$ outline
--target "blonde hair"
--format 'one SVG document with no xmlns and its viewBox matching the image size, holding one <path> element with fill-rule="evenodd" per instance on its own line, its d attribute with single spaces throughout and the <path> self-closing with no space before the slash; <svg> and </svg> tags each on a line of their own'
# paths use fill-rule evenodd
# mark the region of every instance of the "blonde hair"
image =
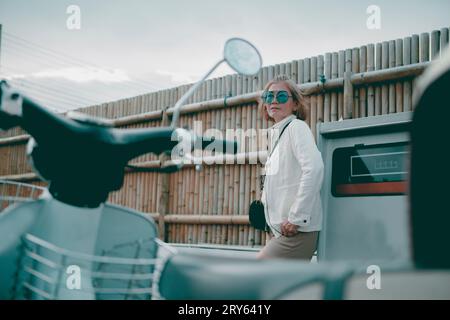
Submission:
<svg viewBox="0 0 450 320">
<path fill-rule="evenodd" d="M 306 112 L 308 108 L 309 101 L 309 97 L 306 96 L 304 91 L 299 88 L 294 81 L 290 79 L 287 75 L 282 74 L 276 76 L 269 82 L 265 85 L 263 92 L 268 90 L 272 84 L 279 83 L 284 83 L 289 89 L 290 93 L 292 96 L 293 100 L 297 107 L 293 114 L 298 118 L 296 119 L 305 120 L 307 115 Z M 268 114 L 266 109 L 265 104 L 261 97 L 259 99 L 259 107 L 261 112 L 264 119 L 269 120 L 269 119 L 273 120 Z"/>
</svg>

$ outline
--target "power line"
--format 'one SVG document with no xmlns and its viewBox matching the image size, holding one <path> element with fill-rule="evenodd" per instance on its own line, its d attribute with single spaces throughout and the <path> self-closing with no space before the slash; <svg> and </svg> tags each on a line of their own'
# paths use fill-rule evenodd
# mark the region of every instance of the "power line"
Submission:
<svg viewBox="0 0 450 320">
<path fill-rule="evenodd" d="M 86 105 L 87 106 L 92 105 L 92 103 L 86 100 L 81 100 L 84 99 L 73 95 L 68 95 L 67 93 L 47 88 L 47 87 L 39 85 L 40 84 L 31 83 L 26 79 L 12 79 L 12 83 L 16 82 L 20 82 L 21 85 L 32 88 L 36 88 L 38 90 L 43 90 L 43 91 L 53 95 L 56 95 L 60 97 L 69 99 L 82 105 Z"/>
<path fill-rule="evenodd" d="M 43 93 L 40 91 L 35 91 L 35 89 L 31 89 L 21 88 L 20 90 L 22 91 L 33 100 L 36 100 L 41 105 L 48 109 L 52 109 L 51 108 L 63 111 L 80 108 L 81 106 L 54 96 Z"/>
<path fill-rule="evenodd" d="M 6 46 L 7 52 L 13 52 L 14 55 L 19 55 L 23 56 L 28 59 L 34 59 L 33 61 L 36 65 L 40 65 L 47 66 L 51 68 L 55 68 L 55 65 L 49 62 L 45 59 L 27 52 L 23 51 L 17 51 L 17 49 L 13 49 L 13 51 L 10 47 Z M 131 88 L 134 92 L 133 94 L 143 94 L 142 92 L 143 90 L 133 86 L 131 86 L 125 82 L 120 82 L 120 85 Z M 111 88 L 107 87 L 111 85 L 112 84 L 106 84 L 102 82 L 98 81 L 97 84 L 104 86 L 109 89 Z M 62 64 L 61 66 L 63 67 L 67 67 L 67 65 Z"/>
<path fill-rule="evenodd" d="M 55 92 L 49 92 L 44 90 L 28 84 L 20 80 L 14 80 L 10 83 L 19 90 L 29 92 L 33 92 L 33 94 L 39 94 L 43 96 L 49 97 L 53 99 L 57 99 L 58 101 L 66 103 L 70 103 L 72 105 L 85 105 L 79 101 L 70 98 L 66 96 L 62 96 L 54 93 Z M 26 94 L 29 98 L 33 99 L 33 97 L 34 96 Z"/>
<path fill-rule="evenodd" d="M 93 67 L 106 70 L 110 69 L 98 65 L 87 62 L 78 58 L 75 58 L 60 51 L 55 51 L 57 50 L 47 48 L 24 39 L 20 37 L 4 31 L 5 36 L 10 40 L 15 41 L 18 43 L 22 42 L 34 49 L 36 48 L 40 50 L 51 54 L 61 59 L 66 61 L 70 61 L 73 65 L 74 63 L 80 66 Z M 134 83 L 135 83 L 143 88 L 147 90 L 147 86 L 154 90 L 160 86 L 146 80 L 135 76 L 134 79 L 141 81 L 139 82 L 132 80 L 128 81 Z M 143 86 L 142 84 L 143 82 L 146 86 Z"/>
<path fill-rule="evenodd" d="M 60 91 L 37 84 L 27 79 L 23 78 L 17 78 L 9 80 L 11 83 L 19 89 L 24 86 L 30 88 L 26 90 L 29 92 L 31 91 L 29 89 L 33 89 L 33 97 L 36 92 L 40 92 L 36 90 L 43 90 L 52 95 L 56 94 L 60 97 L 59 101 L 63 101 L 65 103 L 70 102 L 78 107 L 79 106 L 84 107 L 88 107 L 110 102 L 115 100 L 110 100 L 105 102 L 100 100 L 89 102 L 79 100 L 80 97 L 72 95 L 68 97 L 66 91 L 67 90 Z M 46 97 L 49 97 L 49 94 L 45 94 Z M 7 67 L 8 70 L 12 68 Z M 29 97 L 33 98 L 32 96 Z"/>
<path fill-rule="evenodd" d="M 71 92 L 80 92 L 81 90 L 82 89 L 75 87 L 77 86 L 70 87 L 62 83 L 54 83 L 56 84 L 51 84 L 52 87 L 62 89 L 60 90 Z M 82 94 L 84 97 L 88 98 L 96 103 L 111 99 L 111 98 L 101 93 L 100 92 L 101 97 L 96 97 L 89 94 L 85 91 L 83 91 Z M 15 73 L 21 75 L 27 73 L 23 71 L 16 68 L 8 67 L 10 66 L 5 66 L 6 71 L 7 70 L 11 70 L 9 72 Z M 56 81 L 50 78 L 46 81 L 50 81 L 54 82 Z"/>
<path fill-rule="evenodd" d="M 71 92 L 73 91 L 69 90 L 65 90 L 67 89 L 65 87 L 62 91 L 60 88 L 49 84 L 49 85 L 42 84 L 46 82 L 44 82 L 29 80 L 31 79 L 20 77 L 16 77 L 18 78 L 13 78 L 11 79 L 12 81 L 17 80 L 25 81 L 30 85 L 36 86 L 42 88 L 51 92 L 52 93 L 57 93 L 68 96 L 81 101 L 84 103 L 90 104 L 91 103 L 95 103 L 95 99 L 89 99 L 84 96 L 77 95 Z M 5 68 L 8 70 L 11 68 L 7 67 Z"/>
<path fill-rule="evenodd" d="M 91 69 L 95 68 L 106 69 L 92 64 L 88 64 L 82 60 L 71 57 L 66 54 L 55 51 L 33 43 L 10 33 L 4 32 L 6 42 L 4 42 L 8 51 L 25 57 L 33 63 L 40 65 L 46 65 L 54 68 L 55 64 L 63 66 L 73 66 L 74 64 L 82 67 Z M 96 86 L 95 95 L 101 94 L 103 100 L 86 94 L 86 90 L 81 96 L 76 96 L 68 93 L 78 90 L 83 90 L 75 87 L 69 87 L 61 83 L 53 85 L 51 89 L 31 81 L 32 80 L 22 80 L 22 85 L 30 88 L 37 93 L 38 87 L 47 92 L 54 91 L 50 93 L 59 97 L 58 101 L 62 101 L 66 105 L 70 101 L 72 106 L 77 106 L 81 103 L 83 105 L 89 106 L 86 102 L 87 99 L 91 99 L 94 105 L 125 98 L 127 97 L 116 97 L 112 98 L 98 91 L 98 86 Z M 141 83 L 131 80 L 126 82 L 114 83 L 113 85 L 120 85 L 124 89 L 123 87 L 127 87 L 135 92 L 127 94 L 128 98 L 148 93 L 148 89 L 147 85 L 153 89 L 159 88 L 146 80 L 141 80 Z M 40 92 L 41 99 L 48 99 L 52 98 L 53 103 L 56 98 Z M 102 82 L 97 82 L 102 86 L 106 86 L 107 90 L 111 90 L 111 86 Z M 6 66 L 6 69 L 18 69 Z M 54 88 L 64 89 L 60 92 Z M 16 79 L 16 83 L 21 82 Z M 48 61 L 52 58 L 51 63 Z"/>
</svg>

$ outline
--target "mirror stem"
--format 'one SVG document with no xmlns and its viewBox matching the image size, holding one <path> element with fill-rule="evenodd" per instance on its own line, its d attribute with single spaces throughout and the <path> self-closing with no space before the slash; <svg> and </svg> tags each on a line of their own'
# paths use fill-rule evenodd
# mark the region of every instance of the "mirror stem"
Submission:
<svg viewBox="0 0 450 320">
<path fill-rule="evenodd" d="M 172 128 L 176 128 L 178 127 L 180 111 L 182 106 L 187 100 L 198 88 L 203 82 L 204 80 L 208 78 L 211 74 L 221 63 L 225 61 L 225 59 L 222 59 L 215 64 L 203 77 L 192 86 L 190 88 L 177 102 L 174 108 L 171 126 Z"/>
</svg>

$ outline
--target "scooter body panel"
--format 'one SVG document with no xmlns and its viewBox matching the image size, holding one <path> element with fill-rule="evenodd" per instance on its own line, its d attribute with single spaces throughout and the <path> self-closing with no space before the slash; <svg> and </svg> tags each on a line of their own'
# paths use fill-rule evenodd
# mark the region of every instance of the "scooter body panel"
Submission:
<svg viewBox="0 0 450 320">
<path fill-rule="evenodd" d="M 22 294 L 16 291 L 21 282 L 29 276 L 20 273 L 27 267 L 57 281 L 57 285 L 51 286 L 47 283 L 34 281 L 38 288 L 47 292 L 52 292 L 55 299 L 94 299 L 99 297 L 95 292 L 93 279 L 88 272 L 81 272 L 81 280 L 82 288 L 78 290 L 69 289 L 67 282 L 71 275 L 67 267 L 74 266 L 86 271 L 117 272 L 118 265 L 103 263 L 95 263 L 90 259 L 74 258 L 71 253 L 100 257 L 115 257 L 135 259 L 141 258 L 154 259 L 157 253 L 157 246 L 154 240 L 157 234 L 155 223 L 151 217 L 130 209 L 114 205 L 106 204 L 94 209 L 79 208 L 64 204 L 50 197 L 46 197 L 33 202 L 23 203 L 7 209 L 0 216 L 0 232 L 3 236 L 0 245 L 0 299 L 25 298 Z M 23 262 L 27 250 L 32 252 L 65 267 L 51 270 L 42 264 Z M 24 245 L 27 234 L 38 238 L 53 245 L 57 250 L 50 250 L 41 247 L 28 248 Z M 121 272 L 136 273 L 136 265 L 120 265 Z M 107 285 L 115 287 L 124 287 L 125 284 L 102 279 L 103 287 Z M 110 298 L 120 299 L 122 295 L 110 295 Z M 31 294 L 28 298 L 39 298 Z M 153 267 L 146 271 L 152 273 Z"/>
</svg>

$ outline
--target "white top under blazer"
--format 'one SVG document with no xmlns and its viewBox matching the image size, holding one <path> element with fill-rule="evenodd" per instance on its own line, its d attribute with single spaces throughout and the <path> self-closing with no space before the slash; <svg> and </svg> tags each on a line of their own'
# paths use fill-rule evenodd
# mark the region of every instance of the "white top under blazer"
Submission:
<svg viewBox="0 0 450 320">
<path fill-rule="evenodd" d="M 285 219 L 299 227 L 299 231 L 304 232 L 321 231 L 323 215 L 320 194 L 323 181 L 324 167 L 322 157 L 315 143 L 311 130 L 304 121 L 297 119 L 295 115 L 290 115 L 269 129 L 269 152 L 265 167 L 265 177 L 261 200 L 265 208 L 266 220 L 276 238 L 280 236 L 281 224 Z M 285 130 L 278 144 L 270 157 L 270 153 L 283 127 L 290 121 L 292 121 Z"/>
</svg>

